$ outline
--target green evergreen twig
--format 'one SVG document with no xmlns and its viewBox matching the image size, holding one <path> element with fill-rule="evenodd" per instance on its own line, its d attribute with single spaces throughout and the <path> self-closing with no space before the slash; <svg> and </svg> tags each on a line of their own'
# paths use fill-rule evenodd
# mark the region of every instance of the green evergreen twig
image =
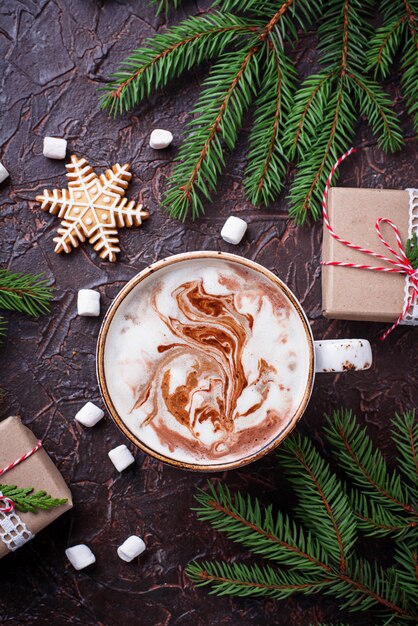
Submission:
<svg viewBox="0 0 418 626">
<path fill-rule="evenodd" d="M 379 72 L 383 78 L 388 76 L 396 55 L 401 51 L 402 57 L 401 67 L 403 71 L 402 84 L 407 100 L 408 111 L 413 116 L 415 129 L 418 130 L 418 0 L 382 0 L 380 9 L 384 17 L 384 23 L 373 35 L 367 55 L 368 69 L 374 70 L 376 76 Z"/>
<path fill-rule="evenodd" d="M 271 505 L 263 508 L 258 499 L 238 493 L 233 496 L 225 485 L 209 485 L 207 491 L 199 491 L 196 497 L 198 517 L 260 557 L 270 561 L 265 566 L 213 561 L 191 563 L 187 569 L 188 576 L 199 586 L 208 586 L 212 594 L 251 597 L 270 596 L 280 600 L 294 593 L 309 594 L 319 592 L 334 596 L 342 609 L 353 611 L 377 610 L 385 624 L 406 624 L 416 622 L 418 617 L 417 578 L 417 534 L 418 514 L 411 502 L 417 487 L 416 451 L 418 444 L 418 426 L 414 411 L 395 417 L 393 437 L 399 452 L 399 471 L 405 476 L 402 484 L 397 472 L 389 470 L 380 452 L 374 449 L 366 433 L 360 428 L 351 412 L 340 410 L 329 419 L 326 431 L 329 443 L 339 464 L 353 483 L 348 486 L 334 474 L 329 464 L 319 453 L 308 439 L 295 436 L 287 439 L 279 451 L 279 461 L 284 474 L 291 482 L 298 500 L 296 511 L 297 524 L 279 511 L 275 513 Z M 396 566 L 385 568 L 358 555 L 356 549 L 358 531 L 370 536 L 393 537 L 396 549 Z M 360 511 L 366 507 L 371 520 L 362 520 Z M 401 529 L 391 528 L 392 520 L 392 514 L 401 525 Z M 360 486 L 364 502 L 359 503 L 355 494 Z"/>
<path fill-rule="evenodd" d="M 207 60 L 218 56 L 241 35 L 245 39 L 261 25 L 255 20 L 249 21 L 227 13 L 214 12 L 210 14 L 196 17 L 190 17 L 162 34 L 158 34 L 146 41 L 142 47 L 134 51 L 131 56 L 124 60 L 120 69 L 112 75 L 111 81 L 105 86 L 100 105 L 114 114 L 129 110 L 150 94 L 152 90 L 163 87 L 173 78 Z"/>
<path fill-rule="evenodd" d="M 290 214 L 301 224 L 311 215 L 319 219 L 322 190 L 329 170 L 336 160 L 352 143 L 359 114 L 366 116 L 382 149 L 389 152 L 399 149 L 403 143 L 400 127 L 389 98 L 378 83 L 367 74 L 373 56 L 369 42 L 373 36 L 372 25 L 376 0 L 266 0 L 217 0 L 216 11 L 188 19 L 149 40 L 125 60 L 104 90 L 102 106 L 114 114 L 129 110 L 152 91 L 165 85 L 172 78 L 206 60 L 216 60 L 197 105 L 191 112 L 192 120 L 178 155 L 164 203 L 169 213 L 183 221 L 190 212 L 194 219 L 204 213 L 205 202 L 216 187 L 225 159 L 223 151 L 234 147 L 246 109 L 254 102 L 255 108 L 244 186 L 246 195 L 253 204 L 268 204 L 276 199 L 282 188 L 289 160 L 298 160 L 298 170 L 290 192 Z M 400 25 L 394 29 L 394 39 L 382 57 L 383 74 L 388 70 L 402 30 L 408 29 L 408 37 L 404 34 L 404 89 L 411 114 L 418 115 L 417 70 L 415 0 L 395 0 L 396 10 L 402 14 Z M 322 71 L 307 78 L 297 90 L 294 64 L 284 44 L 293 44 L 308 25 L 320 23 L 319 31 Z M 391 0 L 382 0 L 382 10 L 386 21 L 391 22 L 394 12 L 390 7 Z M 162 0 L 160 8 L 169 4 L 168 0 Z"/>
<path fill-rule="evenodd" d="M 13 273 L 6 269 L 0 269 L 0 309 L 17 311 L 23 313 L 34 316 L 49 312 L 49 305 L 52 298 L 52 293 L 47 280 L 42 279 L 40 275 L 36 275 L 17 273 Z"/>
<path fill-rule="evenodd" d="M 35 513 L 39 510 L 49 510 L 55 507 L 60 506 L 66 503 L 68 499 L 58 499 L 51 496 L 44 491 L 40 491 L 33 493 L 33 487 L 27 487 L 23 488 L 12 485 L 6 485 L 0 484 L 0 492 L 6 497 L 12 500 L 17 511 L 24 513 L 30 512 Z"/>
<path fill-rule="evenodd" d="M 200 114 L 189 123 L 189 131 L 181 146 L 170 181 L 172 187 L 166 195 L 164 202 L 172 216 L 184 220 L 190 209 L 193 219 L 204 212 L 201 196 L 210 199 L 210 192 L 215 189 L 219 173 L 222 171 L 225 161 L 221 140 L 231 149 L 235 146 L 243 114 L 250 104 L 258 81 L 259 46 L 253 45 L 239 51 L 222 55 L 212 69 L 209 77 L 204 83 L 202 93 L 194 112 Z"/>
<path fill-rule="evenodd" d="M 321 216 L 321 203 L 323 190 L 329 171 L 337 159 L 352 144 L 358 119 L 358 110 L 368 118 L 382 148 L 386 151 L 398 150 L 403 142 L 398 120 L 392 109 L 387 95 L 378 84 L 365 75 L 367 42 L 371 31 L 369 21 L 373 0 L 330 0 L 318 30 L 322 63 L 325 67 L 321 72 L 306 79 L 296 96 L 294 109 L 289 124 L 286 137 L 291 157 L 298 156 L 299 166 L 290 193 L 290 213 L 298 223 L 303 223 L 310 212 L 316 220 Z"/>
<path fill-rule="evenodd" d="M 156 5 L 157 5 L 157 9 L 156 14 L 158 15 L 163 12 L 167 15 L 168 11 L 172 6 L 175 10 L 176 9 L 181 5 L 182 1 L 183 0 L 150 0 L 151 4 Z"/>
<path fill-rule="evenodd" d="M 0 309 L 16 311 L 30 315 L 35 316 L 48 312 L 50 303 L 52 299 L 52 292 L 46 280 L 42 279 L 40 274 L 36 276 L 29 274 L 13 273 L 6 269 L 0 269 Z M 7 325 L 6 320 L 0 315 L 0 343 L 6 334 Z"/>
<path fill-rule="evenodd" d="M 412 237 L 407 241 L 406 248 L 406 254 L 412 266 L 415 270 L 418 269 L 418 238 L 415 232 Z"/>
</svg>

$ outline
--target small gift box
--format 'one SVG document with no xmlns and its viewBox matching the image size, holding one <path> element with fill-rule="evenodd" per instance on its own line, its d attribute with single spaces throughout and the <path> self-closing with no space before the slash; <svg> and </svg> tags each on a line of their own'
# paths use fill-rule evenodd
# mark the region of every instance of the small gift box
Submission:
<svg viewBox="0 0 418 626">
<path fill-rule="evenodd" d="M 5 493 L 1 492 L 0 501 L 0 558 L 13 551 L 31 539 L 41 530 L 72 507 L 71 493 L 62 476 L 42 446 L 31 431 L 23 425 L 19 417 L 14 416 L 0 422 L 0 485 L 9 486 Z M 49 510 L 43 510 L 36 507 L 36 512 L 21 512 L 17 495 L 14 503 L 10 485 L 25 488 L 33 488 L 33 494 L 37 494 L 37 499 L 32 500 L 42 507 L 46 506 Z M 53 505 L 50 509 L 46 496 L 36 492 L 44 492 L 57 500 L 67 500 L 64 504 Z"/>
<path fill-rule="evenodd" d="M 418 304 L 414 287 L 418 278 L 418 271 L 413 276 L 413 270 L 402 256 L 395 230 L 386 220 L 391 221 L 396 228 L 400 237 L 401 247 L 405 250 L 408 239 L 418 232 L 418 191 L 413 189 L 404 191 L 396 190 L 342 188 L 336 187 L 329 190 L 326 204 L 328 216 L 324 215 L 323 258 L 324 266 L 322 270 L 322 303 L 323 313 L 326 318 L 386 322 L 395 322 L 405 313 L 399 323 L 408 324 L 418 324 Z M 378 218 L 387 218 L 377 225 L 384 239 L 401 258 L 396 258 L 379 237 L 376 225 Z M 365 265 L 388 269 L 389 271 L 364 269 Z M 356 248 L 365 248 L 378 253 L 374 256 Z M 338 265 L 338 263 L 355 264 L 356 268 Z M 392 261 L 384 260 L 377 255 L 381 255 Z M 347 240 L 343 244 L 339 239 Z"/>
</svg>

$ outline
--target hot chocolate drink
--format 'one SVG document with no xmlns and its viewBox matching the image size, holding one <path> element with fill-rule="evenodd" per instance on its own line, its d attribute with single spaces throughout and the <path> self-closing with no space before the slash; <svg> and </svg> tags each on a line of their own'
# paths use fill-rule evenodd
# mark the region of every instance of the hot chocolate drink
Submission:
<svg viewBox="0 0 418 626">
<path fill-rule="evenodd" d="M 149 448 L 164 457 L 191 464 L 217 466 L 249 457 L 270 444 L 282 431 L 287 430 L 303 400 L 309 380 L 309 355 L 306 331 L 302 319 L 279 285 L 254 269 L 222 258 L 211 257 L 182 260 L 148 275 L 131 290 L 118 307 L 109 327 L 105 351 L 105 376 L 108 393 L 118 415 L 132 434 Z"/>
</svg>

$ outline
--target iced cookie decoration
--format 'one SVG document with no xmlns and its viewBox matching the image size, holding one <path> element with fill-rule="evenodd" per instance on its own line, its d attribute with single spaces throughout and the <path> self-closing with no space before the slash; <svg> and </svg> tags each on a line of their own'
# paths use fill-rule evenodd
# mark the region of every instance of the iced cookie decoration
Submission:
<svg viewBox="0 0 418 626">
<path fill-rule="evenodd" d="M 61 227 L 57 230 L 58 236 L 54 238 L 56 253 L 69 253 L 87 238 L 101 258 L 114 262 L 120 249 L 119 247 L 118 228 L 125 227 L 139 226 L 149 217 L 149 213 L 143 209 L 143 205 L 124 197 L 127 188 L 132 176 L 129 164 L 122 165 L 116 164 L 98 177 L 86 160 L 72 155 L 71 162 L 67 165 L 68 189 L 44 190 L 43 194 L 35 197 L 44 211 L 48 211 L 62 220 Z"/>
</svg>

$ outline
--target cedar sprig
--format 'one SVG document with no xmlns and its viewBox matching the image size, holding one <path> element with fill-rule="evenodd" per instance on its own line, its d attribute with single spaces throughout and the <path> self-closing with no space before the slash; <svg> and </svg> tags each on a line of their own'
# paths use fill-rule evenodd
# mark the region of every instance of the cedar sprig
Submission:
<svg viewBox="0 0 418 626">
<path fill-rule="evenodd" d="M 418 268 L 418 240 L 417 233 L 414 233 L 412 237 L 407 241 L 406 246 L 405 252 L 407 257 L 411 264 L 416 271 Z"/>
<path fill-rule="evenodd" d="M 321 592 L 337 599 L 340 607 L 349 611 L 377 611 L 384 623 L 408 624 L 418 620 L 416 586 L 417 556 L 416 552 L 418 515 L 413 506 L 409 505 L 417 486 L 416 452 L 418 444 L 418 426 L 414 411 L 395 417 L 392 435 L 399 454 L 398 472 L 389 469 L 380 452 L 374 449 L 366 433 L 361 429 L 350 411 L 340 410 L 328 419 L 326 436 L 338 464 L 347 477 L 347 484 L 337 476 L 309 439 L 296 436 L 287 439 L 278 454 L 281 471 L 292 483 L 298 502 L 295 513 L 298 523 L 280 512 L 274 512 L 271 505 L 263 507 L 258 499 L 239 493 L 233 495 L 226 486 L 209 484 L 207 491 L 199 491 L 196 497 L 198 517 L 268 562 L 264 565 L 241 564 L 216 561 L 194 562 L 188 566 L 187 573 L 197 586 L 207 586 L 213 594 L 252 597 L 270 596 L 281 600 L 295 593 L 309 594 Z M 385 568 L 356 552 L 358 533 L 378 537 L 392 537 L 395 544 L 395 566 Z M 361 521 L 364 503 L 359 504 L 353 494 L 361 493 L 373 522 L 380 525 L 379 531 Z M 386 528 L 387 514 L 393 514 L 407 532 Z M 402 473 L 403 483 L 398 479 Z"/>
<path fill-rule="evenodd" d="M 39 510 L 49 510 L 55 507 L 60 506 L 66 503 L 68 499 L 62 499 L 54 498 L 45 491 L 39 491 L 34 493 L 34 487 L 18 487 L 14 485 L 6 485 L 0 484 L 0 492 L 6 497 L 13 501 L 14 504 L 17 511 L 24 513 L 35 513 Z"/>
<path fill-rule="evenodd" d="M 290 158 L 298 158 L 299 166 L 290 193 L 290 213 L 298 223 L 304 223 L 310 213 L 317 220 L 321 214 L 321 203 L 323 190 L 329 171 L 336 160 L 352 142 L 357 125 L 358 111 L 366 116 L 383 150 L 394 151 L 400 148 L 403 142 L 399 122 L 391 107 L 389 97 L 377 83 L 365 74 L 367 41 L 371 35 L 370 16 L 374 4 L 373 0 L 330 0 L 318 31 L 322 70 L 318 73 L 307 78 L 296 95 L 294 109 L 287 128 L 285 141 L 288 145 Z"/>
<path fill-rule="evenodd" d="M 367 55 L 368 69 L 373 70 L 376 75 L 380 74 L 384 79 L 388 76 L 397 54 L 401 53 L 402 62 L 401 66 L 403 71 L 402 84 L 407 101 L 407 107 L 414 120 L 414 128 L 418 131 L 418 0 L 382 0 L 380 10 L 384 18 L 384 24 L 376 30 L 371 40 Z"/>
</svg>

